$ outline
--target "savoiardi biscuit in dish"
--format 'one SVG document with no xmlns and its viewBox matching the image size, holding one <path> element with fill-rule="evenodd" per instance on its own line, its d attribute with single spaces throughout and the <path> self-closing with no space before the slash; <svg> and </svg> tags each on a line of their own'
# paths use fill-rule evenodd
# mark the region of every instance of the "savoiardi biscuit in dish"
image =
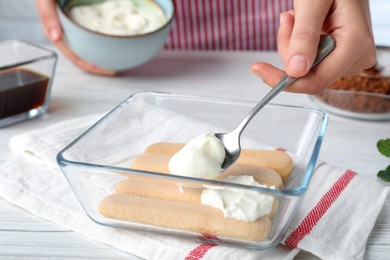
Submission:
<svg viewBox="0 0 390 260">
<path fill-rule="evenodd" d="M 259 178 L 262 178 L 260 182 L 268 186 L 275 186 L 279 189 L 283 189 L 283 182 L 282 178 L 279 173 L 271 168 L 262 165 L 256 164 L 252 164 L 245 162 L 253 159 L 246 159 L 236 163 L 224 172 L 217 177 L 216 179 L 224 178 L 230 175 L 238 176 L 243 174 L 257 176 L 257 174 Z M 159 173 L 169 174 L 169 166 L 168 168 L 169 161 L 173 156 L 166 154 L 149 154 L 145 153 L 134 158 L 131 164 L 131 168 L 136 170 L 140 170 L 152 172 Z M 266 154 L 274 151 L 268 151 L 263 153 Z M 265 171 L 270 173 L 268 175 L 264 174 Z M 279 175 L 279 177 L 275 175 Z M 270 185 L 266 184 L 269 183 Z"/>
<path fill-rule="evenodd" d="M 253 221 L 246 221 L 225 217 L 221 210 L 201 203 L 201 198 L 203 189 L 203 185 L 184 180 L 179 182 L 169 178 L 158 178 L 148 175 L 130 175 L 129 177 L 118 182 L 115 188 L 115 193 L 104 198 L 99 205 L 99 211 L 103 216 L 115 219 L 200 233 L 229 238 L 256 241 L 262 240 L 269 234 L 272 224 L 272 219 L 276 214 L 279 203 L 278 199 L 274 198 L 271 211 Z M 130 168 L 144 171 L 157 172 L 163 175 L 169 174 L 168 164 L 170 159 L 184 144 L 175 143 L 157 143 L 148 147 L 143 154 L 133 159 Z M 220 181 L 230 176 L 252 176 L 255 181 L 261 184 L 278 189 L 283 189 L 283 181 L 280 173 L 273 169 L 257 164 L 249 164 L 249 162 L 259 155 L 251 151 L 247 153 L 250 158 L 237 163 L 214 179 Z M 284 156 L 266 150 L 260 155 L 270 153 L 285 162 Z M 268 163 L 277 161 L 267 159 Z"/>
<path fill-rule="evenodd" d="M 181 149 L 184 147 L 184 144 L 182 143 L 166 142 L 157 142 L 159 143 L 154 143 L 150 145 L 145 149 L 144 154 L 162 154 L 169 155 L 173 156 L 175 154 Z"/>
<path fill-rule="evenodd" d="M 178 181 L 165 178 L 159 178 L 141 175 L 134 175 L 120 181 L 116 184 L 115 191 L 117 193 L 122 193 L 168 200 L 181 201 L 193 203 L 200 203 L 200 197 L 202 190 L 200 186 L 196 187 L 194 183 L 187 185 L 185 181 L 177 182 Z M 274 170 L 259 166 L 254 166 L 237 163 L 225 172 L 218 176 L 215 180 L 223 181 L 223 179 L 229 176 L 239 176 L 243 174 L 253 176 L 255 181 L 269 187 L 274 187 L 277 189 L 283 189 L 283 183 L 281 177 Z M 156 172 L 169 174 L 166 171 L 168 167 L 167 165 L 171 156 L 158 154 L 145 154 L 139 156 L 133 161 L 132 168 L 133 168 L 149 171 L 152 169 Z"/>
<path fill-rule="evenodd" d="M 143 197 L 126 194 L 112 194 L 103 199 L 99 206 L 99 211 L 103 216 L 115 219 L 163 227 L 219 236 L 245 240 L 259 241 L 265 238 L 270 231 L 272 222 L 268 216 L 259 217 L 255 222 L 247 222 L 224 217 L 221 211 L 210 206 L 176 201 L 174 202 L 167 200 Z"/>
<path fill-rule="evenodd" d="M 282 151 L 274 150 L 261 150 L 243 149 L 236 163 L 241 163 L 249 165 L 256 166 L 256 165 L 261 166 L 275 170 L 281 177 L 283 181 L 287 180 L 289 177 L 293 168 L 293 161 L 291 157 L 286 153 Z"/>
<path fill-rule="evenodd" d="M 137 170 L 149 171 L 150 172 L 164 173 L 168 174 L 169 172 L 168 164 L 172 156 L 167 154 L 143 154 L 134 158 L 131 163 L 131 168 Z"/>
<path fill-rule="evenodd" d="M 275 150 L 264 150 L 246 149 L 242 149 L 240 156 L 238 159 L 237 163 L 247 164 L 245 165 L 260 166 L 272 169 L 276 171 L 281 176 L 282 180 L 287 180 L 290 175 L 293 168 L 293 160 L 289 155 L 284 152 Z M 144 154 L 153 154 L 170 155 L 172 156 L 180 150 L 185 145 L 180 143 L 164 142 L 158 142 L 160 143 L 155 143 L 147 147 Z"/>
<path fill-rule="evenodd" d="M 268 187 L 274 187 L 277 189 L 283 189 L 283 181 L 281 177 L 275 170 L 261 166 L 257 165 L 253 165 L 237 162 L 225 171 L 215 178 L 215 180 L 222 180 L 229 176 L 239 176 L 246 175 L 253 176 L 254 180 L 259 183 L 267 186 Z"/>
<path fill-rule="evenodd" d="M 195 184 L 186 185 L 184 182 L 178 183 L 177 180 L 159 178 L 148 176 L 131 176 L 126 179 L 124 179 L 118 182 L 115 187 L 115 193 L 135 195 L 138 196 L 154 198 L 173 201 L 180 201 L 190 203 L 195 203 L 199 204 L 201 203 L 200 199 L 202 191 L 200 186 L 196 187 Z"/>
</svg>

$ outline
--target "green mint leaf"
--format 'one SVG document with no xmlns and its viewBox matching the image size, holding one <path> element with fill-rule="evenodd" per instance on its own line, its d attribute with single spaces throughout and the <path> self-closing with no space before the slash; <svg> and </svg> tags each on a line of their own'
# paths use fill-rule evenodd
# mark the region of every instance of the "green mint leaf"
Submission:
<svg viewBox="0 0 390 260">
<path fill-rule="evenodd" d="M 379 152 L 383 155 L 387 157 L 390 157 L 390 140 L 389 138 L 387 139 L 382 139 L 377 142 L 377 147 Z"/>
<path fill-rule="evenodd" d="M 377 176 L 381 179 L 385 181 L 390 182 L 390 165 L 384 170 L 382 170 L 378 172 Z"/>
</svg>

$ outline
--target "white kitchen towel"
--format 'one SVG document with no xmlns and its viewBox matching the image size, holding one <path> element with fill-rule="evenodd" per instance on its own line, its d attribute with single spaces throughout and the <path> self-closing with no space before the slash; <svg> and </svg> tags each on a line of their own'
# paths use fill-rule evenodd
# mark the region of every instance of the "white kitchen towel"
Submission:
<svg viewBox="0 0 390 260">
<path fill-rule="evenodd" d="M 172 237 L 136 231 L 122 230 L 101 226 L 89 219 L 81 207 L 55 162 L 55 155 L 66 145 L 89 127 L 100 116 L 89 116 L 60 123 L 13 137 L 10 143 L 10 148 L 15 154 L 14 158 L 0 166 L 0 196 L 40 217 L 58 224 L 92 239 L 109 245 L 144 259 L 293 259 L 301 248 L 323 259 L 363 259 L 364 252 L 367 239 L 387 196 L 389 188 L 385 187 L 375 180 L 363 177 L 349 170 L 337 168 L 323 163 L 317 167 L 308 190 L 294 219 L 281 245 L 267 251 L 259 251 L 204 244 Z"/>
</svg>

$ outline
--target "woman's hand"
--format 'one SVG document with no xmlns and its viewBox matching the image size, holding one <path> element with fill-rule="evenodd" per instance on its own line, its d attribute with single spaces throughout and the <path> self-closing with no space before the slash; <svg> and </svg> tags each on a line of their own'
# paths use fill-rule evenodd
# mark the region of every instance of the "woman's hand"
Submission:
<svg viewBox="0 0 390 260">
<path fill-rule="evenodd" d="M 44 28 L 44 32 L 47 38 L 60 49 L 60 51 L 72 61 L 75 65 L 88 72 L 96 74 L 114 76 L 115 72 L 99 68 L 83 60 L 73 53 L 63 40 L 62 30 L 56 13 L 55 0 L 35 0 L 37 9 L 42 23 Z"/>
<path fill-rule="evenodd" d="M 285 72 L 267 63 L 259 62 L 252 65 L 251 69 L 257 75 L 268 85 L 275 86 L 286 73 L 292 77 L 304 77 L 285 90 L 292 92 L 298 92 L 312 94 L 317 94 L 341 76 L 347 74 L 355 73 L 373 66 L 376 61 L 375 46 L 371 26 L 368 0 L 322 0 L 318 1 L 306 0 L 294 0 L 294 10 L 280 14 L 280 25 L 278 35 L 278 49 L 285 66 Z M 319 42 L 320 35 L 324 33 L 333 35 L 336 43 L 335 49 L 317 66 L 312 71 L 310 68 L 315 58 Z"/>
</svg>

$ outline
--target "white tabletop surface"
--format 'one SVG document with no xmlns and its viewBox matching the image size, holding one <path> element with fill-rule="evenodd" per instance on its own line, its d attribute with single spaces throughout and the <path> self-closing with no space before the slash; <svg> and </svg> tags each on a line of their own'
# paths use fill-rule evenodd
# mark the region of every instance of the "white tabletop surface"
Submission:
<svg viewBox="0 0 390 260">
<path fill-rule="evenodd" d="M 60 55 L 53 86 L 52 97 L 48 113 L 42 117 L 0 129 L 0 164 L 12 156 L 8 148 L 8 142 L 13 135 L 39 128 L 64 120 L 109 110 L 134 92 L 141 91 L 157 91 L 186 94 L 252 100 L 260 100 L 269 89 L 263 82 L 249 71 L 250 65 L 256 61 L 267 61 L 281 67 L 281 62 L 276 52 L 222 52 L 218 53 L 204 52 L 163 52 L 155 60 L 121 77 L 105 77 L 88 74 L 76 68 L 67 60 Z M 15 206 L 0 198 L 0 259 L 18 258 L 35 259 L 52 258 L 89 259 L 134 259 L 131 255 L 88 239 L 78 234 L 41 219 L 20 208 Z M 376 180 L 376 173 L 388 165 L 390 161 L 376 151 L 376 143 L 380 138 L 390 138 L 390 122 L 374 122 L 354 120 L 331 115 L 321 153 L 321 159 L 336 166 L 350 169 Z M 390 197 L 386 203 L 375 224 L 367 244 L 365 259 L 390 259 Z M 272 102 L 313 107 L 317 106 L 304 94 L 282 93 Z M 298 259 L 311 259 L 314 257 L 306 253 L 299 253 Z M 384 66 L 390 66 L 390 58 L 389 63 Z"/>
</svg>

